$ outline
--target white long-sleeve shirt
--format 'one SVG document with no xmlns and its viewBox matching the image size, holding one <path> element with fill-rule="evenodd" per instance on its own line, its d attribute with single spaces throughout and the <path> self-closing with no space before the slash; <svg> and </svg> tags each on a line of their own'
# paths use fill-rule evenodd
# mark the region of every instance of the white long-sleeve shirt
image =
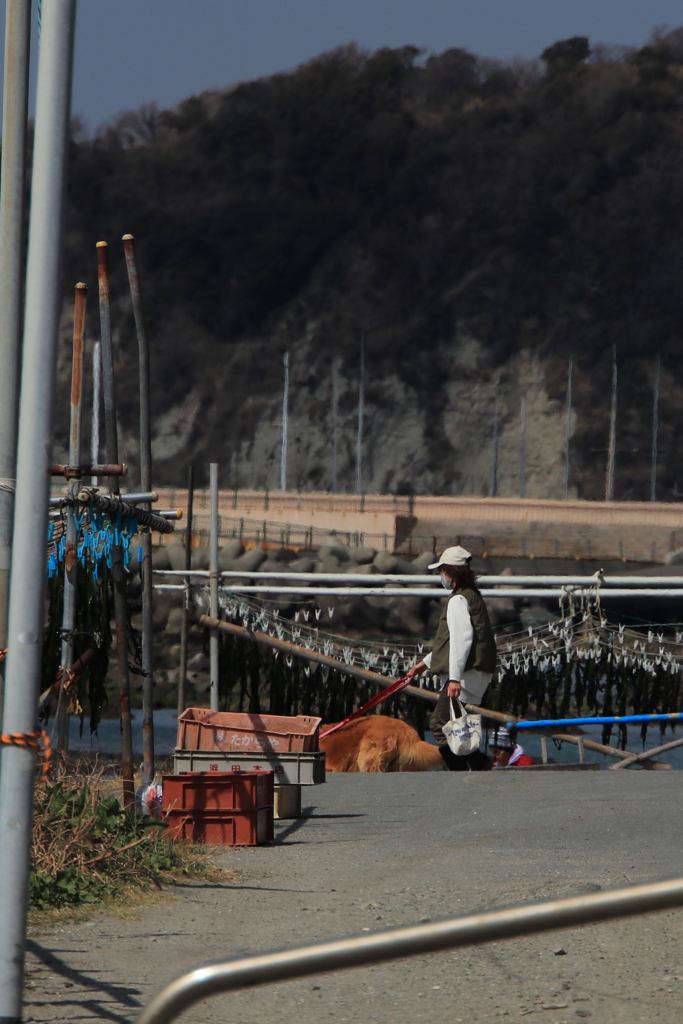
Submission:
<svg viewBox="0 0 683 1024">
<path fill-rule="evenodd" d="M 449 631 L 449 675 L 441 678 L 442 686 L 450 680 L 462 682 L 461 701 L 477 704 L 483 696 L 491 680 L 491 675 L 474 669 L 465 671 L 466 662 L 470 652 L 474 635 L 473 627 L 466 598 L 462 595 L 456 595 L 449 600 L 447 608 L 447 623 Z M 428 670 L 431 668 L 432 654 L 430 651 L 423 660 Z"/>
</svg>

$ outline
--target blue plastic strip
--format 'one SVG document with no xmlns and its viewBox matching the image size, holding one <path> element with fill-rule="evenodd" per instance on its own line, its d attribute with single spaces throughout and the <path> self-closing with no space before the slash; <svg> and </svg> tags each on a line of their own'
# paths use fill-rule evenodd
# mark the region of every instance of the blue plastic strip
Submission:
<svg viewBox="0 0 683 1024">
<path fill-rule="evenodd" d="M 672 713 L 668 714 L 650 714 L 623 716 L 591 717 L 579 718 L 551 719 L 531 721 L 507 722 L 507 729 L 526 729 L 584 725 L 597 724 L 602 725 L 659 722 L 678 721 L 683 721 L 683 713 Z"/>
</svg>

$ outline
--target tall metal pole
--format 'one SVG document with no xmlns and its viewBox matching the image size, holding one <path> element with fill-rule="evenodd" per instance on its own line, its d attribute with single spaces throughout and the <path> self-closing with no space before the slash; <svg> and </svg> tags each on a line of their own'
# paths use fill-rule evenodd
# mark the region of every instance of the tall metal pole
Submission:
<svg viewBox="0 0 683 1024">
<path fill-rule="evenodd" d="M 337 360 L 334 360 L 332 370 L 332 417 L 333 439 L 333 456 L 332 479 L 332 492 L 337 494 L 338 486 L 338 421 L 339 399 L 339 369 Z"/>
<path fill-rule="evenodd" d="M 653 402 L 652 448 L 651 479 L 651 491 L 650 498 L 651 502 L 656 502 L 657 461 L 658 457 L 658 412 L 659 400 L 661 357 L 658 353 L 656 363 Z"/>
<path fill-rule="evenodd" d="M 185 577 L 185 589 L 183 597 L 183 614 L 181 626 L 181 645 L 178 696 L 178 712 L 179 716 L 185 710 L 186 700 L 189 618 L 190 596 L 190 583 L 189 578 Z M 188 489 L 186 535 L 185 540 L 185 571 L 189 572 L 191 567 L 192 526 L 193 512 L 194 482 L 194 466 L 190 466 L 188 476 Z"/>
<path fill-rule="evenodd" d="M 17 410 L 22 301 L 24 205 L 26 172 L 26 144 L 29 66 L 31 0 L 6 0 L 2 137 L 0 173 L 0 329 L 0 649 L 7 648 L 7 625 L 13 506 L 14 502 L 17 426 Z M 2 720 L 4 663 L 0 662 L 0 723 Z"/>
<path fill-rule="evenodd" d="M 522 396 L 520 406 L 520 497 L 525 498 L 526 480 L 526 417 L 525 398 Z"/>
<path fill-rule="evenodd" d="M 99 341 L 93 345 L 92 370 L 92 382 L 93 386 L 92 395 L 91 447 L 91 466 L 99 465 L 100 441 L 101 372 L 101 346 Z M 91 483 L 95 488 L 98 484 L 98 476 L 91 476 Z"/>
<path fill-rule="evenodd" d="M 573 363 L 573 357 L 570 355 L 568 365 L 567 392 L 566 401 L 565 432 L 564 474 L 563 489 L 563 496 L 564 500 L 568 500 L 569 481 L 570 455 L 571 416 L 572 408 L 572 385 Z"/>
<path fill-rule="evenodd" d="M 614 500 L 616 445 L 617 396 L 617 370 L 616 347 L 614 345 L 613 354 L 612 381 L 612 395 L 608 452 L 605 499 L 608 501 Z"/>
<path fill-rule="evenodd" d="M 289 353 L 285 352 L 283 361 L 284 371 L 282 414 L 281 455 L 280 466 L 279 487 L 282 492 L 286 490 L 287 451 L 288 445 L 288 403 L 289 381 Z"/>
<path fill-rule="evenodd" d="M 141 532 L 142 561 L 141 566 L 142 600 L 142 684 L 143 784 L 151 782 L 154 776 L 154 731 L 153 710 L 154 696 L 152 539 L 150 527 L 144 527 Z M 152 490 L 152 465 L 149 350 L 133 236 L 127 233 L 123 238 L 124 249 L 138 342 L 140 406 L 140 486 L 143 494 Z M 152 503 L 142 503 L 142 509 L 152 511 Z"/>
<path fill-rule="evenodd" d="M 44 611 L 45 557 L 52 420 L 60 305 L 60 258 L 72 71 L 75 0 L 43 0 L 43 28 L 38 71 L 23 350 L 17 454 L 17 478 L 13 533 L 5 697 L 2 733 L 30 734 L 37 726 Z M 0 888 L 0 1018 L 3 1024 L 19 1024 L 21 1016 L 35 764 L 36 754 L 30 747 L 4 746 L 0 782 L 0 862 L 2 873 Z"/>
<path fill-rule="evenodd" d="M 121 759 L 124 806 L 131 806 L 134 800 L 133 777 L 133 763 L 127 632 L 126 574 L 123 562 L 123 552 L 120 544 L 112 544 L 112 570 L 119 695 L 121 742 Z M 96 244 L 98 271 L 99 304 L 102 362 L 106 451 L 108 464 L 118 464 L 118 454 L 114 370 L 109 297 L 108 247 L 106 242 L 102 241 Z M 109 490 L 112 495 L 119 494 L 119 481 L 117 476 L 109 477 Z"/>
<path fill-rule="evenodd" d="M 491 497 L 497 496 L 498 482 L 498 459 L 499 437 L 499 421 L 500 399 L 500 378 L 496 378 L 495 397 L 493 435 L 492 469 L 491 484 Z"/>
<path fill-rule="evenodd" d="M 364 356 L 364 334 L 361 338 L 360 361 L 359 388 L 358 415 L 357 441 L 356 462 L 356 493 L 361 494 L 363 486 L 362 473 L 362 452 L 363 430 L 364 408 L 364 387 L 365 379 Z"/>
<path fill-rule="evenodd" d="M 74 659 L 74 632 L 76 623 L 77 571 L 78 564 L 77 551 L 77 530 L 74 506 L 67 506 L 67 513 L 62 628 L 61 667 L 61 683 L 57 707 L 58 748 L 61 755 L 65 757 L 69 746 L 69 710 L 70 696 L 64 691 Z M 83 282 L 75 285 L 74 308 L 73 347 L 69 452 L 69 463 L 72 467 L 81 465 L 83 357 L 85 314 L 87 287 Z M 76 498 L 82 484 L 79 477 L 73 477 L 68 479 L 68 490 L 71 497 Z"/>
<path fill-rule="evenodd" d="M 210 599 L 211 617 L 217 620 L 218 616 L 218 469 L 218 463 L 210 463 Z M 212 711 L 219 711 L 219 642 L 218 631 L 213 627 L 210 637 L 210 703 Z"/>
</svg>

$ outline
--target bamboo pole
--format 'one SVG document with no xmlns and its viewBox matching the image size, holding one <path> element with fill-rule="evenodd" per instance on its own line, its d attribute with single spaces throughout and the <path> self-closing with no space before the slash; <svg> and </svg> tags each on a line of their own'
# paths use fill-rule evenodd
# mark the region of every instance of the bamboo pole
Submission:
<svg viewBox="0 0 683 1024">
<path fill-rule="evenodd" d="M 188 653 L 189 614 L 190 596 L 191 591 L 189 578 L 186 578 L 183 599 L 183 614 L 181 630 L 181 643 L 178 694 L 178 712 L 179 716 L 185 710 L 186 700 L 187 667 Z M 185 547 L 185 568 L 188 573 L 191 569 L 192 524 L 193 514 L 194 484 L 194 466 L 190 466 L 188 476 L 188 496 Z"/>
<path fill-rule="evenodd" d="M 676 748 L 683 746 L 683 737 L 635 755 L 630 755 L 619 764 L 612 766 L 612 769 L 620 769 L 627 768 L 637 763 L 641 763 L 653 755 L 658 755 Z"/>
<path fill-rule="evenodd" d="M 202 625 L 238 636 L 289 654 L 330 668 L 385 688 L 393 685 L 396 680 L 354 665 L 349 665 L 336 659 L 271 636 L 259 631 L 252 631 L 238 625 L 204 615 L 199 619 Z M 631 760 L 632 755 L 616 748 L 574 735 L 562 733 L 552 733 L 543 731 L 553 739 L 578 745 L 580 740 L 586 749 L 619 759 Z M 517 721 L 510 714 L 498 712 L 477 706 L 466 704 L 467 711 L 504 724 Z M 438 694 L 420 687 L 408 686 L 401 691 L 435 704 L 438 699 Z M 648 767 L 668 768 L 669 767 L 652 762 Z"/>
</svg>

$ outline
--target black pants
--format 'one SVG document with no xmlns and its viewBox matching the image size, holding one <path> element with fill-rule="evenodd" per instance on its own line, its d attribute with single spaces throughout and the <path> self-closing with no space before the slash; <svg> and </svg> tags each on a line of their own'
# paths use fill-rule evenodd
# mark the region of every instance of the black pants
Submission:
<svg viewBox="0 0 683 1024">
<path fill-rule="evenodd" d="M 459 756 L 454 754 L 446 744 L 438 747 L 442 757 L 449 771 L 482 771 L 486 770 L 490 767 L 491 761 L 482 751 L 478 750 L 466 756 Z"/>
</svg>

